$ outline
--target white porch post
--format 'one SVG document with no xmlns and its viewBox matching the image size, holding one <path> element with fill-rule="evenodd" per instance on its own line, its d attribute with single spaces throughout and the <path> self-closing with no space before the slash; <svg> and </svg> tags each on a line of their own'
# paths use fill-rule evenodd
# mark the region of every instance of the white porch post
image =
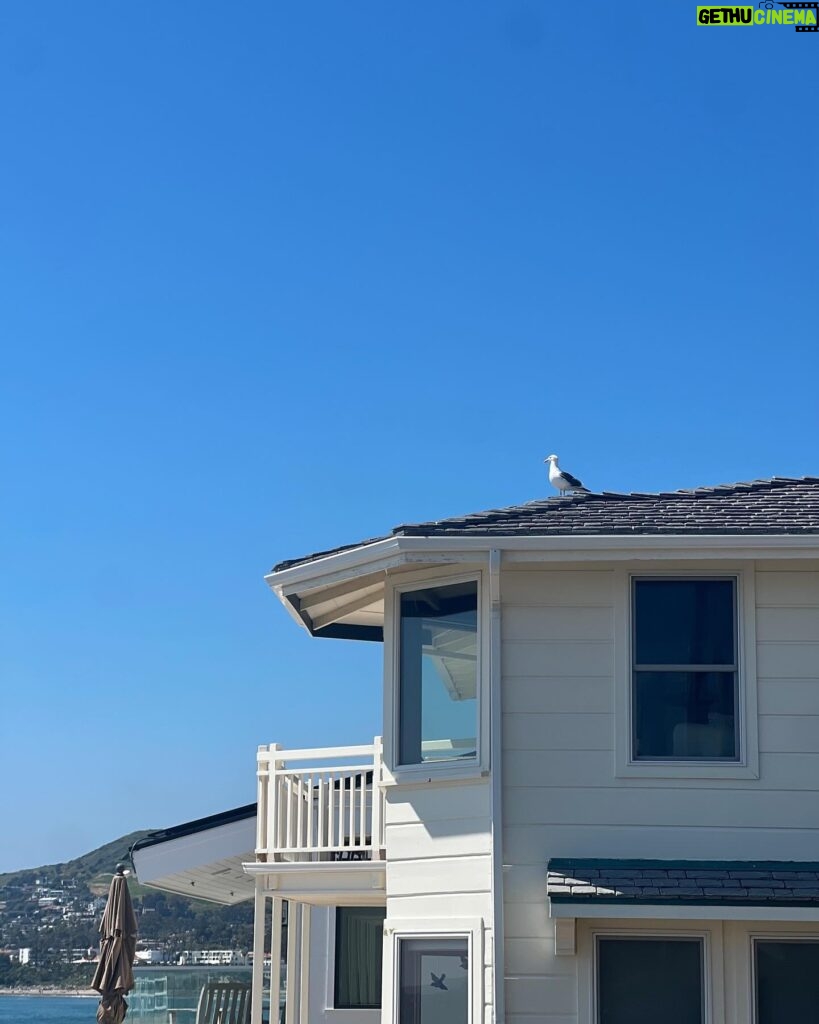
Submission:
<svg viewBox="0 0 819 1024">
<path fill-rule="evenodd" d="M 274 897 L 272 901 L 271 957 L 269 1000 L 270 1011 L 269 1024 L 279 1024 L 279 1010 L 281 995 L 281 961 L 283 903 L 282 899 Z"/>
<path fill-rule="evenodd" d="M 375 737 L 373 743 L 372 800 L 371 827 L 371 843 L 372 851 L 371 856 L 374 861 L 383 859 L 384 833 L 383 812 L 384 791 L 382 787 L 383 775 L 383 745 L 381 737 Z"/>
<path fill-rule="evenodd" d="M 296 1024 L 296 1006 L 298 991 L 298 941 L 299 905 L 292 901 L 288 901 L 288 922 L 286 968 L 286 989 L 285 1024 Z"/>
<path fill-rule="evenodd" d="M 263 887 L 263 880 L 260 876 L 255 879 L 254 910 L 253 964 L 252 973 L 251 1024 L 262 1024 L 263 994 L 266 919 L 266 898 Z"/>
<path fill-rule="evenodd" d="M 311 904 L 301 904 L 301 947 L 299 969 L 300 980 L 299 1003 L 299 1018 L 300 1024 L 309 1024 L 309 998 L 310 938 Z"/>
</svg>

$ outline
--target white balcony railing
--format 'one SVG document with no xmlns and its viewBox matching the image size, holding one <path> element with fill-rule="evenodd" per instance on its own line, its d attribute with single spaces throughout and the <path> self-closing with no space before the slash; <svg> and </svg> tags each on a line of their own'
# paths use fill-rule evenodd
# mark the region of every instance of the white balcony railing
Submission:
<svg viewBox="0 0 819 1024">
<path fill-rule="evenodd" d="M 302 862 L 382 859 L 384 843 L 384 800 L 381 738 L 377 737 L 371 745 L 328 748 L 284 750 L 277 744 L 259 747 L 257 761 L 258 799 L 256 856 L 258 861 L 281 861 Z"/>
</svg>

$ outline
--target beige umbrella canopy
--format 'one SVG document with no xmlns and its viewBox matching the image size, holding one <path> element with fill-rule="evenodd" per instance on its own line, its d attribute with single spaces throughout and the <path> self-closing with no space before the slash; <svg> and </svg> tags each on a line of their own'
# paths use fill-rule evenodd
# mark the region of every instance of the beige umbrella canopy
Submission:
<svg viewBox="0 0 819 1024">
<path fill-rule="evenodd" d="M 110 887 L 108 898 L 100 927 L 101 941 L 99 962 L 91 985 L 101 996 L 97 1016 L 98 1024 L 121 1024 L 125 1017 L 128 1006 L 124 996 L 134 986 L 133 965 L 137 935 L 137 926 L 123 865 L 118 865 Z"/>
</svg>

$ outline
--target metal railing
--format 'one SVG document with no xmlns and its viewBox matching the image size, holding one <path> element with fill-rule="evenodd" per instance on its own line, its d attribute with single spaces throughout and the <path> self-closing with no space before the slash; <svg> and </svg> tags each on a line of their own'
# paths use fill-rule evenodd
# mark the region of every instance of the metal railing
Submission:
<svg viewBox="0 0 819 1024">
<path fill-rule="evenodd" d="M 259 747 L 257 761 L 258 799 L 256 856 L 259 861 L 332 861 L 382 859 L 384 843 L 384 806 L 382 746 L 381 737 L 376 737 L 372 745 L 325 748 L 284 750 L 277 743 Z"/>
</svg>

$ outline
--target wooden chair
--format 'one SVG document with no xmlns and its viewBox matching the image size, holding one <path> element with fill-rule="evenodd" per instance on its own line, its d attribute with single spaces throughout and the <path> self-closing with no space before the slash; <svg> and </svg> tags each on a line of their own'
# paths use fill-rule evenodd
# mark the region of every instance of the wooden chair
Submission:
<svg viewBox="0 0 819 1024">
<path fill-rule="evenodd" d="M 211 982 L 202 987 L 196 1013 L 195 1024 L 249 1024 L 251 1011 L 251 984 L 243 982 Z M 177 1024 L 177 1011 L 171 1010 L 169 1014 L 169 1024 Z"/>
</svg>

